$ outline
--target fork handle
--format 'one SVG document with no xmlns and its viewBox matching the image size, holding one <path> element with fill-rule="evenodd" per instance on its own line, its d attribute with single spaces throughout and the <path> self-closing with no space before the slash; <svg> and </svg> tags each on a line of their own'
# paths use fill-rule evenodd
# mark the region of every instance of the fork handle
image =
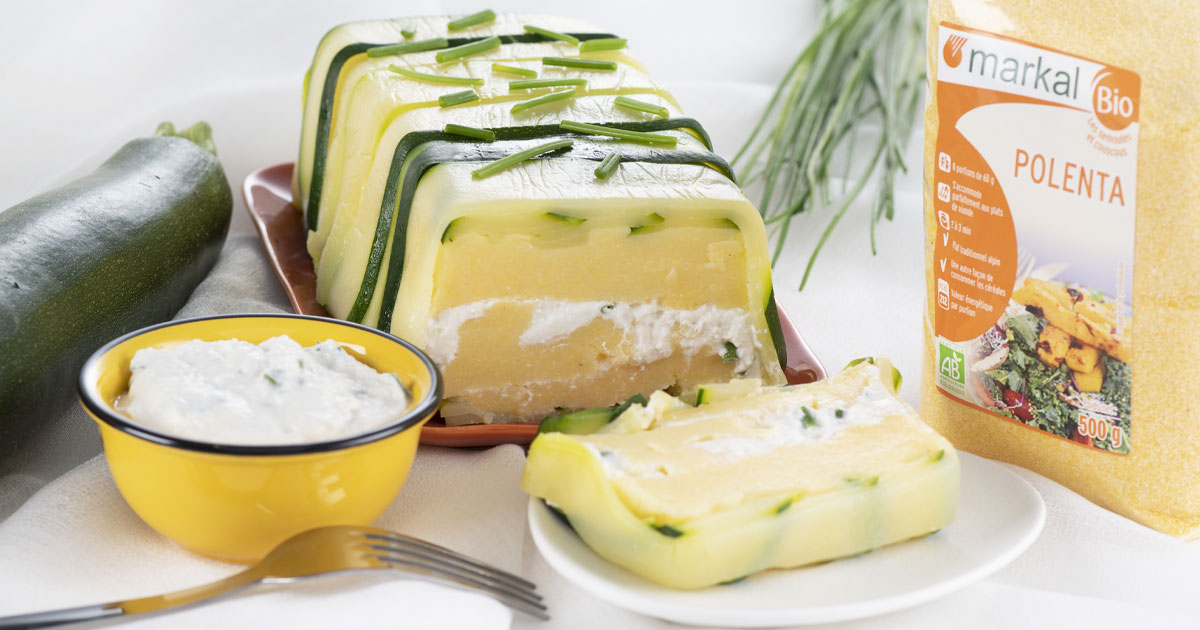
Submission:
<svg viewBox="0 0 1200 630">
<path fill-rule="evenodd" d="M 52 627 L 61 625 L 95 620 L 123 615 L 124 611 L 118 603 L 110 603 L 17 615 L 5 617 L 0 617 L 0 629 L 7 630 L 23 630 Z"/>
<path fill-rule="evenodd" d="M 121 601 L 57 610 L 25 614 L 0 618 L 0 630 L 10 630 L 44 628 L 103 619 L 125 615 L 134 615 L 168 609 L 191 604 L 217 597 L 259 581 L 261 574 L 255 566 L 214 582 L 165 594 Z"/>
</svg>

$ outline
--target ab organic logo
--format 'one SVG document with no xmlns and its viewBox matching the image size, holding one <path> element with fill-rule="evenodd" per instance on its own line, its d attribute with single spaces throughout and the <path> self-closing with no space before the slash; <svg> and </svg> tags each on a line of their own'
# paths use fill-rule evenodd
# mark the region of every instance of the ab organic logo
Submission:
<svg viewBox="0 0 1200 630">
<path fill-rule="evenodd" d="M 955 344 L 944 339 L 939 339 L 937 381 L 939 386 L 959 396 L 965 395 L 966 372 L 965 359 L 965 354 L 962 349 Z"/>
</svg>

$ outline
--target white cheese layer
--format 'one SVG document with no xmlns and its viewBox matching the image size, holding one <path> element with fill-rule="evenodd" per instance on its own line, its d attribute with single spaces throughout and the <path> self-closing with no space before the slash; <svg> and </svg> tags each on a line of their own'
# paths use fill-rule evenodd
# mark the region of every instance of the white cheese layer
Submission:
<svg viewBox="0 0 1200 630">
<path fill-rule="evenodd" d="M 532 310 L 530 323 L 519 339 L 521 346 L 536 346 L 557 342 L 596 320 L 608 321 L 622 332 L 631 349 L 630 360 L 641 365 L 665 358 L 679 350 L 689 356 L 702 352 L 723 356 L 729 351 L 725 344 L 730 343 L 737 348 L 735 371 L 745 373 L 756 365 L 759 345 L 750 315 L 743 309 L 707 305 L 694 309 L 671 309 L 655 303 L 635 304 L 627 302 L 540 300 L 506 300 L 505 302 L 528 305 Z M 486 300 L 461 305 L 442 310 L 428 323 L 425 350 L 444 369 L 457 356 L 459 328 L 468 321 L 481 317 L 500 300 Z"/>
<path fill-rule="evenodd" d="M 408 394 L 394 374 L 382 374 L 355 359 L 331 339 L 306 348 L 284 335 L 256 345 L 239 340 L 193 341 L 165 349 L 149 348 L 139 350 L 131 361 L 130 389 L 117 401 L 116 409 L 138 424 L 169 435 L 206 442 L 243 445 L 277 445 L 316 442 L 357 435 L 385 425 L 404 412 L 408 405 Z"/>
</svg>

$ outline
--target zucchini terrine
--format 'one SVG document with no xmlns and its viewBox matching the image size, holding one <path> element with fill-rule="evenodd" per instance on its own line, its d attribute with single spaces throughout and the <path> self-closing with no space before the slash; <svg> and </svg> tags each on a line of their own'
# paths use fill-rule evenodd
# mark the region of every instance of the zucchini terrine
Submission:
<svg viewBox="0 0 1200 630">
<path fill-rule="evenodd" d="M 334 27 L 319 44 L 306 81 L 301 149 L 294 182 L 295 196 L 304 212 L 317 279 L 317 298 L 333 316 L 377 327 L 415 343 L 429 353 L 446 376 L 444 416 L 448 423 L 536 421 L 558 410 L 612 405 L 635 393 L 664 389 L 690 397 L 698 384 L 743 376 L 783 384 L 784 350 L 773 299 L 765 230 L 760 216 L 736 184 L 726 162 L 713 153 L 701 124 L 682 115 L 676 102 L 624 49 L 624 40 L 580 22 L 547 16 L 494 15 L 486 11 L 463 20 L 440 17 L 357 22 Z"/>
</svg>

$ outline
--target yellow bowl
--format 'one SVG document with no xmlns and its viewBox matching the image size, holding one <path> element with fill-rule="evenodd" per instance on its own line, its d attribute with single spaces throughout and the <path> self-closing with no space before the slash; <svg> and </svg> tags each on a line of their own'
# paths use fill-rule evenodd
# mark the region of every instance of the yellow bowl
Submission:
<svg viewBox="0 0 1200 630">
<path fill-rule="evenodd" d="M 169 322 L 130 333 L 107 344 L 90 357 L 81 370 L 79 388 L 82 405 L 98 424 L 108 463 L 119 490 L 133 510 L 155 530 L 193 552 L 224 561 L 247 563 L 257 561 L 279 542 L 303 530 L 328 525 L 369 525 L 381 515 L 402 487 L 412 465 L 422 424 L 434 414 L 442 398 L 442 378 L 431 360 L 408 342 L 360 325 L 331 319 L 290 315 L 234 315 Z M 367 433 L 324 442 L 273 446 L 230 445 L 182 439 L 139 426 L 113 411 L 116 398 L 128 389 L 130 361 L 137 350 L 149 347 L 168 347 L 192 340 L 240 339 L 255 344 L 284 333 L 305 347 L 332 338 L 351 354 L 380 372 L 396 374 L 412 394 L 409 408 L 392 423 Z"/>
</svg>

